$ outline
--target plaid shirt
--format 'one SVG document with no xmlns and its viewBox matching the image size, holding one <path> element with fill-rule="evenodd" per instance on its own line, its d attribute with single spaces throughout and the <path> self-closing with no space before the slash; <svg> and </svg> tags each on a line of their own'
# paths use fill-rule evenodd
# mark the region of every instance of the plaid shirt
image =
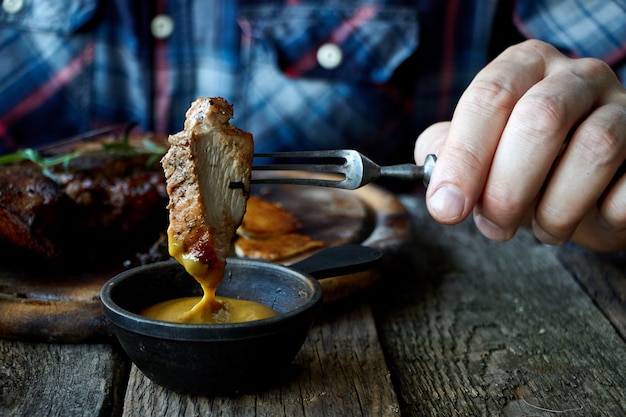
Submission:
<svg viewBox="0 0 626 417">
<path fill-rule="evenodd" d="M 181 130 L 186 109 L 197 96 L 222 96 L 235 105 L 235 125 L 254 134 L 257 151 L 350 147 L 361 150 L 380 162 L 411 159 L 413 141 L 419 132 L 433 122 L 449 118 L 459 96 L 477 72 L 503 47 L 522 39 L 520 35 L 546 40 L 572 56 L 593 56 L 606 60 L 626 80 L 626 16 L 624 0 L 519 0 L 514 11 L 507 1 L 486 0 L 338 1 L 327 0 L 247 1 L 221 0 L 189 1 L 161 0 L 149 2 L 118 0 L 4 0 L 0 8 L 0 153 L 49 142 L 95 128 L 121 122 L 138 121 L 140 129 L 168 133 Z"/>
</svg>

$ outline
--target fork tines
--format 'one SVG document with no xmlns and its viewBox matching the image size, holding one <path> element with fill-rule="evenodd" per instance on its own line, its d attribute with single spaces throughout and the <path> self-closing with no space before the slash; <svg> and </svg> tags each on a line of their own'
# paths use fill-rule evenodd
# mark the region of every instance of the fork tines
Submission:
<svg viewBox="0 0 626 417">
<path fill-rule="evenodd" d="M 250 183 L 256 184 L 260 183 L 267 184 L 289 184 L 308 185 L 339 188 L 347 188 L 345 182 L 348 156 L 339 150 L 333 150 L 323 151 L 297 151 L 254 154 L 255 162 L 253 166 L 253 171 L 276 171 L 276 174 L 253 178 Z M 279 171 L 301 171 L 301 175 L 279 175 Z M 267 163 L 257 163 L 256 161 L 265 159 L 270 161 Z M 315 178 L 314 173 L 324 174 Z M 327 174 L 335 175 L 332 178 Z"/>
<path fill-rule="evenodd" d="M 298 170 L 312 172 L 316 172 L 341 173 L 345 169 L 346 157 L 338 155 L 337 151 L 295 151 L 293 152 L 287 152 L 265 153 L 254 154 L 254 159 L 266 159 L 285 160 L 285 162 L 265 163 L 253 165 L 253 170 L 260 171 L 274 170 L 278 171 L 291 170 Z"/>
</svg>

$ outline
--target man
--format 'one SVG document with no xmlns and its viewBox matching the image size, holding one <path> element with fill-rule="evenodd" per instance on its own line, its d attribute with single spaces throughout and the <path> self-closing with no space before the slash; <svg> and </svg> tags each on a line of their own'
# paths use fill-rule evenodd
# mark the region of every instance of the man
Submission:
<svg viewBox="0 0 626 417">
<path fill-rule="evenodd" d="M 440 156 L 427 195 L 429 209 L 436 220 L 453 225 L 474 210 L 477 227 L 490 239 L 508 240 L 525 219 L 529 219 L 538 238 L 552 244 L 570 239 L 602 251 L 626 246 L 625 181 L 619 168 L 624 160 L 624 90 L 615 74 L 625 75 L 625 13 L 622 2 L 607 0 L 515 1 L 452 0 L 384 1 L 167 1 L 145 2 L 74 0 L 68 2 L 4 0 L 0 14 L 0 96 L 0 153 L 40 144 L 113 123 L 137 121 L 141 129 L 169 133 L 179 130 L 188 104 L 199 96 L 223 96 L 235 105 L 235 125 L 254 133 L 257 151 L 351 147 L 360 150 L 380 163 L 405 162 L 417 135 L 423 131 L 415 151 L 417 163 L 430 151 Z M 524 38 L 542 40 L 521 43 Z M 450 124 L 431 124 L 452 119 Z"/>
</svg>

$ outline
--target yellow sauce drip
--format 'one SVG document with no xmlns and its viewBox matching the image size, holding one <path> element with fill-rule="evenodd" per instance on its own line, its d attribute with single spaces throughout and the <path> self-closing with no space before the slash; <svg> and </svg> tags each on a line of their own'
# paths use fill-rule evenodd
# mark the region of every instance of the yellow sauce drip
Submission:
<svg viewBox="0 0 626 417">
<path fill-rule="evenodd" d="M 223 297 L 216 297 L 215 292 L 224 277 L 226 262 L 217 262 L 214 268 L 209 269 L 207 264 L 201 262 L 184 252 L 179 244 L 170 236 L 168 230 L 168 251 L 184 267 L 186 271 L 198 281 L 203 291 L 203 297 L 190 297 L 167 300 L 147 308 L 139 314 L 149 318 L 165 321 L 183 323 L 206 324 L 231 323 L 259 320 L 277 315 L 278 313 L 266 306 L 256 302 Z"/>
</svg>

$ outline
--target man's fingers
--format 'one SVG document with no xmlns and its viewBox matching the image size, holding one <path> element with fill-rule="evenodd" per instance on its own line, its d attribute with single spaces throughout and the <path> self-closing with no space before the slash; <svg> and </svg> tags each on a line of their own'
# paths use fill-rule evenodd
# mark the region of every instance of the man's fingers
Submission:
<svg viewBox="0 0 626 417">
<path fill-rule="evenodd" d="M 623 127 L 626 123 L 626 114 L 621 106 L 613 105 L 606 105 L 595 110 L 581 123 L 572 136 L 548 180 L 535 210 L 535 230 L 539 238 L 546 243 L 556 244 L 563 243 L 569 239 L 585 215 L 601 203 L 602 211 L 599 213 L 615 226 L 621 222 L 626 212 L 618 213 L 623 207 L 619 186 L 611 184 L 626 157 L 626 131 Z"/>
<path fill-rule="evenodd" d="M 549 211 L 546 225 L 555 225 L 558 218 L 565 229 L 553 237 L 558 241 L 567 240 L 584 214 L 596 200 L 609 181 L 612 173 L 600 174 L 591 182 L 586 181 L 595 188 L 579 188 L 585 175 L 589 175 L 598 161 L 581 161 L 590 151 L 586 147 L 596 148 L 589 134 L 576 135 L 566 144 L 574 127 L 587 117 L 577 131 L 588 130 L 584 127 L 593 123 L 595 135 L 602 134 L 608 126 L 610 117 L 599 110 L 588 116 L 606 93 L 607 89 L 603 82 L 605 75 L 602 71 L 584 69 L 588 66 L 595 66 L 595 62 L 579 60 L 565 68 L 557 63 L 548 67 L 546 76 L 527 91 L 515 106 L 500 139 L 483 193 L 476 206 L 475 215 L 478 228 L 490 239 L 505 240 L 513 236 L 519 227 L 524 216 L 533 206 L 539 195 L 543 194 L 538 207 Z M 607 156 L 615 154 L 616 149 L 606 149 Z M 581 167 L 588 167 L 585 174 L 581 172 Z M 570 192 L 574 188 L 579 189 L 577 193 Z M 613 174 L 616 167 L 613 163 Z"/>
<path fill-rule="evenodd" d="M 555 53 L 554 49 L 544 44 L 532 41 L 507 50 L 478 74 L 460 99 L 451 123 L 447 140 L 440 150 L 438 160 L 433 172 L 426 198 L 429 211 L 434 218 L 440 222 L 448 224 L 457 223 L 467 217 L 483 192 L 492 162 L 502 134 L 515 105 L 527 91 L 544 77 L 545 69 L 545 54 Z"/>
</svg>

